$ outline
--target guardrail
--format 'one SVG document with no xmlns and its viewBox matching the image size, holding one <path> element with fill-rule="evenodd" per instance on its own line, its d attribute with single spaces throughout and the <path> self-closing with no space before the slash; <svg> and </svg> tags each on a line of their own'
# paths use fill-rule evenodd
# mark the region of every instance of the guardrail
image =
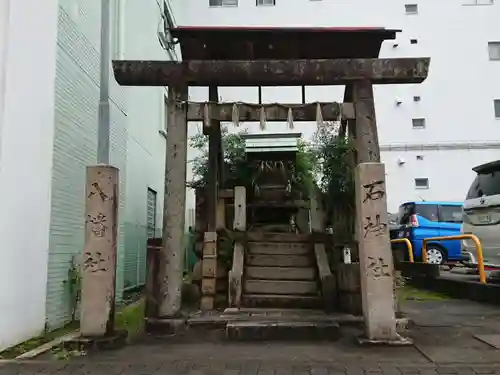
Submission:
<svg viewBox="0 0 500 375">
<path fill-rule="evenodd" d="M 427 238 L 423 240 L 422 251 L 422 261 L 427 264 L 427 243 L 433 241 L 459 240 L 467 239 L 471 239 L 475 244 L 477 252 L 477 257 L 479 273 L 480 282 L 486 285 L 486 278 L 484 266 L 483 249 L 478 237 L 472 234 L 462 234 L 464 235 L 449 236 L 437 237 L 433 237 Z"/>
<path fill-rule="evenodd" d="M 413 248 L 411 242 L 406 238 L 399 238 L 397 239 L 393 239 L 392 238 L 391 243 L 405 243 L 407 246 L 408 253 L 409 257 L 409 261 L 412 263 L 414 263 L 414 259 Z"/>
</svg>

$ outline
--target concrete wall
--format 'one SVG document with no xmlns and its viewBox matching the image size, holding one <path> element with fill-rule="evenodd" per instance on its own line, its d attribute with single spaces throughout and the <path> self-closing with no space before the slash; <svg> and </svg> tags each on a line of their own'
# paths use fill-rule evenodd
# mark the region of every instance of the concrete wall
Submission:
<svg viewBox="0 0 500 375">
<path fill-rule="evenodd" d="M 2 0 L 0 4 L 0 212 L 0 332 L 0 350 L 43 332 L 45 321 L 45 307 L 51 197 L 52 154 L 54 129 L 54 79 L 56 67 L 57 0 Z"/>
<path fill-rule="evenodd" d="M 388 166 L 388 183 L 392 187 L 388 202 L 390 210 L 395 210 L 400 200 L 414 200 L 413 177 L 427 177 L 430 181 L 430 187 L 426 194 L 435 199 L 462 199 L 471 177 L 470 166 L 497 158 L 495 149 L 488 149 L 487 141 L 500 143 L 498 130 L 499 120 L 494 117 L 493 100 L 500 99 L 500 61 L 488 61 L 488 41 L 499 41 L 500 24 L 496 21 L 500 18 L 500 4 L 474 5 L 476 3 L 489 4 L 488 0 L 419 1 L 385 0 L 334 1 L 328 0 L 276 0 L 276 6 L 255 6 L 255 0 L 239 0 L 239 7 L 208 7 L 209 0 L 174 1 L 178 25 L 240 26 L 311 26 L 344 27 L 376 26 L 403 29 L 396 40 L 383 43 L 381 57 L 405 57 L 430 56 L 432 60 L 428 81 L 420 85 L 377 86 L 375 94 L 380 143 L 385 146 L 417 146 L 423 144 L 462 144 L 462 149 L 452 151 L 422 150 L 425 160 L 432 160 L 425 171 L 422 163 L 407 163 L 403 169 Z M 300 101 L 300 88 L 263 88 L 263 98 L 269 102 Z M 307 100 L 342 100 L 342 87 L 316 87 L 307 89 Z M 224 100 L 246 100 L 257 101 L 257 90 L 252 88 L 228 88 L 221 91 Z M 426 118 L 426 129 L 412 129 L 412 118 Z M 405 14 L 405 4 L 418 3 L 418 15 Z M 401 151 L 387 151 L 382 154 L 385 160 L 394 160 L 401 156 Z M 306 137 L 314 132 L 314 126 L 305 125 L 297 127 Z M 193 97 L 207 99 L 201 88 L 193 90 Z M 274 127 L 272 131 L 288 131 L 283 123 Z M 460 161 L 450 170 L 450 156 Z M 470 143 L 483 150 L 470 150 Z M 250 131 L 257 131 L 259 127 L 252 124 Z M 400 178 L 401 169 L 408 178 Z M 414 102 L 414 96 L 420 96 L 420 101 Z M 415 38 L 417 43 L 410 43 Z"/>
</svg>

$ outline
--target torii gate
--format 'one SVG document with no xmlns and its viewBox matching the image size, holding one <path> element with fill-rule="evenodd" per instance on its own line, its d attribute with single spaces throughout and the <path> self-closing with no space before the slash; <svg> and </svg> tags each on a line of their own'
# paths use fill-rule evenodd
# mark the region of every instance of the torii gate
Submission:
<svg viewBox="0 0 500 375">
<path fill-rule="evenodd" d="M 392 257 L 388 234 L 384 168 L 381 164 L 372 85 L 389 84 L 421 83 L 427 78 L 430 58 L 377 59 L 383 40 L 394 39 L 397 31 L 378 28 L 266 28 L 179 27 L 170 30 L 180 45 L 183 61 L 114 61 L 113 66 L 117 83 L 126 86 L 168 86 L 168 107 L 163 246 L 157 283 L 160 289 L 157 316 L 167 321 L 178 316 L 181 302 L 184 220 L 186 191 L 187 125 L 189 121 L 203 122 L 204 133 L 209 135 L 209 174 L 208 224 L 203 252 L 207 265 L 217 256 L 217 207 L 222 186 L 222 157 L 220 127 L 221 121 L 234 121 L 235 109 L 239 121 L 288 121 L 292 118 L 301 121 L 315 121 L 318 107 L 325 121 L 337 120 L 341 114 L 343 121 L 342 133 L 348 132 L 355 140 L 356 190 L 357 224 L 356 228 L 360 260 L 363 308 L 368 340 L 378 342 L 397 341 L 393 304 Z M 258 86 L 261 103 L 261 86 L 302 86 L 302 104 L 259 105 L 244 103 L 218 103 L 218 86 Z M 344 103 L 306 103 L 305 87 L 315 85 L 345 85 Z M 209 86 L 209 102 L 188 102 L 188 86 Z M 212 307 L 216 281 L 208 278 L 204 281 L 202 306 Z"/>
</svg>

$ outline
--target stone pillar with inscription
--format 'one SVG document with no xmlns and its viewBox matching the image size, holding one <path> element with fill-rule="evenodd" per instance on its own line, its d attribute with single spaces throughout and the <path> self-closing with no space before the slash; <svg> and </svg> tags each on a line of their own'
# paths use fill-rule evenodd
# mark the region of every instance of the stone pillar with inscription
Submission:
<svg viewBox="0 0 500 375">
<path fill-rule="evenodd" d="M 359 248 L 362 306 L 365 325 L 365 336 L 361 338 L 360 342 L 369 343 L 398 344 L 402 345 L 411 344 L 411 341 L 398 335 L 396 328 L 396 320 L 394 308 L 394 268 L 389 236 L 384 163 L 361 163 L 356 167 L 355 172 L 357 220 L 357 233 Z"/>
<path fill-rule="evenodd" d="M 97 165 L 87 167 L 86 200 L 85 242 L 83 254 L 81 293 L 81 309 L 80 330 L 83 337 L 98 338 L 114 335 L 115 294 L 116 288 L 117 240 L 119 170 L 111 165 Z"/>
</svg>

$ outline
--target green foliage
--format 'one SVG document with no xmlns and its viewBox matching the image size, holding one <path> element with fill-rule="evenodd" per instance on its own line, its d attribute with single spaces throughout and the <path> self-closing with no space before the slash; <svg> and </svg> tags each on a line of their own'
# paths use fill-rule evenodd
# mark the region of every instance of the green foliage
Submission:
<svg viewBox="0 0 500 375">
<path fill-rule="evenodd" d="M 296 157 L 295 178 L 295 184 L 301 186 L 304 193 L 309 194 L 316 184 L 316 179 L 320 171 L 317 153 L 313 149 L 311 145 L 303 140 L 299 140 L 298 145 L 298 152 Z"/>
<path fill-rule="evenodd" d="M 68 287 L 68 292 L 70 301 L 71 317 L 71 321 L 75 321 L 77 308 L 81 297 L 81 274 L 80 267 L 76 260 L 76 256 L 72 260 L 71 266 L 68 270 L 68 279 L 62 282 Z"/>
<path fill-rule="evenodd" d="M 346 213 L 353 212 L 352 207 L 354 203 L 354 189 L 353 172 L 352 167 L 349 163 L 349 158 L 354 151 L 351 140 L 345 137 L 339 136 L 338 127 L 336 124 L 326 123 L 318 128 L 314 136 L 315 150 L 315 157 L 318 166 L 317 171 L 319 178 L 319 184 L 320 190 L 326 195 L 326 208 L 329 221 L 337 221 Z"/>
<path fill-rule="evenodd" d="M 229 133 L 227 127 L 221 127 L 224 156 L 224 181 L 223 186 L 229 188 L 238 185 L 251 185 L 253 177 L 253 172 L 251 168 L 247 163 L 245 155 L 245 142 L 242 136 L 247 132 L 245 130 L 238 133 Z M 299 150 L 297 154 L 294 177 L 294 184 L 301 186 L 303 192 L 307 194 L 315 183 L 316 173 L 318 169 L 316 154 L 312 149 L 309 144 L 301 140 L 298 145 Z M 194 179 L 188 183 L 188 187 L 195 188 L 203 187 L 207 184 L 208 178 L 208 137 L 199 132 L 190 138 L 190 146 L 199 151 L 199 155 L 192 160 L 193 171 Z"/>
<path fill-rule="evenodd" d="M 245 130 L 235 133 L 229 133 L 227 127 L 223 126 L 221 130 L 223 152 L 224 166 L 223 174 L 224 178 L 223 187 L 234 186 L 245 182 L 251 179 L 251 172 L 246 163 L 245 156 L 245 143 L 242 135 L 246 133 Z M 189 138 L 189 142 L 191 147 L 199 151 L 200 154 L 191 161 L 194 178 L 188 184 L 189 187 L 194 188 L 204 187 L 207 183 L 208 179 L 208 137 L 200 132 Z"/>
</svg>

